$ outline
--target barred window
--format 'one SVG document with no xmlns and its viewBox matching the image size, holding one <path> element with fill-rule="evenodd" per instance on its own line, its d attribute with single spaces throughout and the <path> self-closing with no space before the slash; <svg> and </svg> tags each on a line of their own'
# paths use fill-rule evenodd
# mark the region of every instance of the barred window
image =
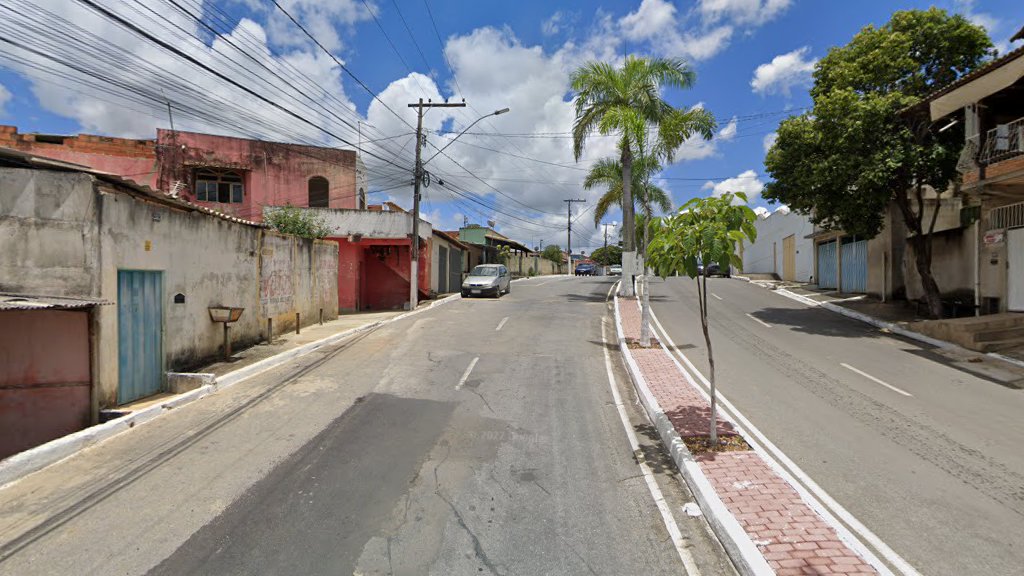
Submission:
<svg viewBox="0 0 1024 576">
<path fill-rule="evenodd" d="M 224 203 L 242 203 L 244 196 L 244 184 L 241 172 L 230 170 L 222 170 L 210 168 L 204 168 L 195 171 L 195 187 L 196 199 L 200 201 Z"/>
</svg>

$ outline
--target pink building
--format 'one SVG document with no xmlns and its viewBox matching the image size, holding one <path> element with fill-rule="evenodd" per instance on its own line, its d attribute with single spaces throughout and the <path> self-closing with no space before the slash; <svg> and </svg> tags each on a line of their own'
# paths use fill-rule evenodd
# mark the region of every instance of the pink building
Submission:
<svg viewBox="0 0 1024 576">
<path fill-rule="evenodd" d="M 0 126 L 0 146 L 77 164 L 125 177 L 158 190 L 177 192 L 182 198 L 246 220 L 261 221 L 263 206 L 284 206 L 360 209 L 365 207 L 365 184 L 356 151 L 253 140 L 181 131 L 158 130 L 156 140 L 139 140 L 87 135 L 68 136 L 36 134 L 19 134 L 14 126 Z"/>
</svg>

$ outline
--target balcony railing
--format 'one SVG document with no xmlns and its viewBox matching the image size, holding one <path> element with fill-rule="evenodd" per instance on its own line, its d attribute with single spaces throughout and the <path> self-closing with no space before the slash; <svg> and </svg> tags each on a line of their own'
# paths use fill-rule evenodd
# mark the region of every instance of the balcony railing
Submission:
<svg viewBox="0 0 1024 576">
<path fill-rule="evenodd" d="M 1024 117 L 1010 123 L 999 125 L 987 133 L 978 158 L 982 164 L 988 165 L 1014 157 L 1024 155 Z"/>
</svg>

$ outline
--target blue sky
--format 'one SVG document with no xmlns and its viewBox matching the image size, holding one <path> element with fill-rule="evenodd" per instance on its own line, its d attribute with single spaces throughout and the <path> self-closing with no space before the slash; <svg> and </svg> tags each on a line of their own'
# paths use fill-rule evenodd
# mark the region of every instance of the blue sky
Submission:
<svg viewBox="0 0 1024 576">
<path fill-rule="evenodd" d="M 162 97 L 181 107 L 179 128 L 335 145 L 337 135 L 350 141 L 388 138 L 364 146 L 378 157 L 367 157 L 374 200 L 390 199 L 408 206 L 411 196 L 403 169 L 413 158 L 408 124 L 415 121 L 406 104 L 417 98 L 465 97 L 471 107 L 454 113 L 430 112 L 428 157 L 477 116 L 508 105 L 512 112 L 479 124 L 429 165 L 436 181 L 425 195 L 424 211 L 439 228 L 455 228 L 465 219 L 479 223 L 494 220 L 499 230 L 528 244 L 565 242 L 565 198 L 585 197 L 589 203 L 577 208 L 574 247 L 591 251 L 603 239 L 589 212 L 600 192 L 579 189 L 588 164 L 613 152 L 610 139 L 596 138 L 580 163 L 573 162 L 567 131 L 572 120 L 567 81 L 569 70 L 590 59 L 619 60 L 625 53 L 686 58 L 698 75 L 694 89 L 665 93 L 674 106 L 703 105 L 720 119 L 720 131 L 714 142 L 690 141 L 679 152 L 679 161 L 665 170 L 660 181 L 678 205 L 692 197 L 727 190 L 745 190 L 760 206 L 765 142 L 782 118 L 808 105 L 808 76 L 815 60 L 852 37 L 862 26 L 884 24 L 893 10 L 936 6 L 965 14 L 987 28 L 1000 48 L 1024 22 L 1018 0 L 891 1 L 749 0 L 540 1 L 502 2 L 419 0 L 284 0 L 280 2 L 366 86 L 373 96 L 314 46 L 267 0 L 230 0 L 203 4 L 201 18 L 248 45 L 272 66 L 286 65 L 317 84 L 316 102 L 300 100 L 301 87 L 243 74 L 217 50 L 213 36 L 196 21 L 173 11 L 173 0 L 142 0 L 154 13 L 126 10 L 121 2 L 99 2 L 164 39 L 178 28 L 195 33 L 194 45 L 174 39 L 209 64 L 328 129 L 329 134 L 306 127 L 198 72 L 69 0 L 16 0 L 21 18 L 55 16 L 47 31 L 73 39 L 75 30 L 59 30 L 76 23 L 152 65 L 147 72 L 126 64 L 125 73 L 150 97 L 124 104 L 117 96 L 82 85 L 75 74 L 48 75 L 29 65 L 40 61 L 16 50 L 0 48 L 0 123 L 17 125 L 21 132 L 92 133 L 151 138 L 155 127 L 167 125 Z M 23 38 L 59 59 L 89 53 L 72 39 L 41 43 L 22 27 Z M 191 89 L 222 98 L 203 118 L 183 111 L 195 97 Z M 201 0 L 177 1 L 197 13 Z M 11 17 L 6 26 L 24 25 Z M 615 210 L 605 221 L 621 218 Z"/>
</svg>

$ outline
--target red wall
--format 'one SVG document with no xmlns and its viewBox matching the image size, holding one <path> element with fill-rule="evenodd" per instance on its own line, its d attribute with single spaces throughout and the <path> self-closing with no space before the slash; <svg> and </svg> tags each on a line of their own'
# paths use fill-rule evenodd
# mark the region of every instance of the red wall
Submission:
<svg viewBox="0 0 1024 576">
<path fill-rule="evenodd" d="M 155 141 L 116 138 L 88 135 L 66 137 L 62 144 L 36 141 L 36 134 L 19 134 L 15 126 L 0 126 L 0 147 L 11 148 L 36 155 L 82 165 L 125 177 L 141 184 L 157 187 L 158 171 L 155 149 Z"/>
<path fill-rule="evenodd" d="M 338 279 L 339 301 L 339 311 L 401 309 L 408 300 L 409 294 L 408 278 L 410 265 L 409 250 L 409 241 L 405 239 L 366 239 L 354 244 L 344 237 L 327 239 L 339 242 L 339 274 Z M 430 277 L 430 249 L 427 243 L 421 249 L 418 275 L 421 298 L 429 297 Z M 373 247 L 390 248 L 391 253 L 382 261 Z"/>
<path fill-rule="evenodd" d="M 0 311 L 0 459 L 84 428 L 90 424 L 90 396 L 91 386 L 88 312 L 82 311 L 34 310 L 30 311 Z"/>
</svg>

